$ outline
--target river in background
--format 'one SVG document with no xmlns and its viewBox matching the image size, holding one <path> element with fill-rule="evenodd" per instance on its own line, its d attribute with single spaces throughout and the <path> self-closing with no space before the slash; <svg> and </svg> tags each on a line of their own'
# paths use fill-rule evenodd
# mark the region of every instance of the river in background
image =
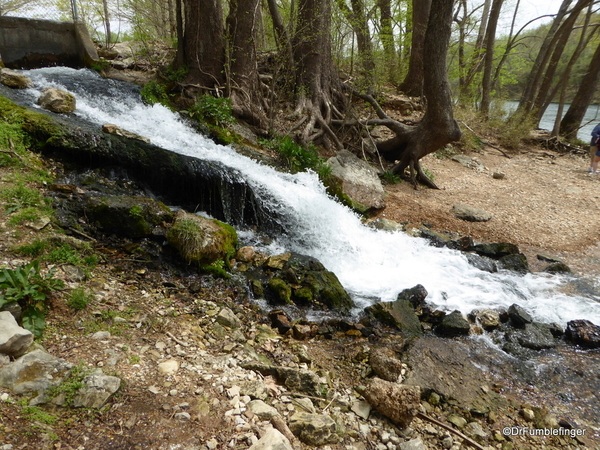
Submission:
<svg viewBox="0 0 600 450">
<path fill-rule="evenodd" d="M 595 104 L 589 106 L 582 122 L 582 127 L 579 131 L 577 137 L 584 142 L 589 142 L 591 138 L 591 133 L 593 129 L 600 121 L 600 104 Z M 551 131 L 553 128 L 558 109 L 558 103 L 551 103 L 548 107 L 539 124 L 539 128 Z M 509 113 L 515 110 L 518 106 L 518 102 L 512 101 L 507 101 L 505 104 L 505 110 Z M 570 104 L 565 104 L 563 111 L 563 116 L 569 108 Z"/>
</svg>

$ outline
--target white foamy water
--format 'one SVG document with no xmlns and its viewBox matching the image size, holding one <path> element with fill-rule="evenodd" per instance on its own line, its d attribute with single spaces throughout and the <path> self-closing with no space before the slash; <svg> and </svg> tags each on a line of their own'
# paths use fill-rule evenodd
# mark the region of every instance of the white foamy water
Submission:
<svg viewBox="0 0 600 450">
<path fill-rule="evenodd" d="M 432 247 L 424 240 L 365 227 L 358 216 L 329 197 L 315 174 L 305 173 L 294 175 L 281 173 L 238 154 L 230 148 L 218 145 L 193 131 L 178 116 L 160 105 L 146 106 L 134 95 L 110 86 L 115 86 L 91 71 L 62 68 L 28 71 L 36 86 L 29 91 L 33 100 L 45 85 L 53 85 L 70 91 L 77 96 L 77 115 L 97 124 L 111 123 L 151 139 L 153 144 L 178 153 L 219 162 L 238 171 L 267 209 L 285 214 L 288 227 L 284 235 L 278 237 L 272 247 L 294 251 L 317 258 L 330 270 L 334 272 L 361 308 L 377 300 L 393 301 L 401 290 L 422 284 L 429 293 L 427 301 L 435 306 L 448 310 L 457 309 L 467 313 L 476 308 L 507 307 L 516 302 L 527 310 L 539 321 L 565 323 L 570 320 L 585 318 L 600 325 L 600 299 L 569 295 L 560 291 L 568 281 L 565 277 L 542 275 L 519 276 L 506 272 L 492 274 L 475 269 L 460 252 Z"/>
</svg>

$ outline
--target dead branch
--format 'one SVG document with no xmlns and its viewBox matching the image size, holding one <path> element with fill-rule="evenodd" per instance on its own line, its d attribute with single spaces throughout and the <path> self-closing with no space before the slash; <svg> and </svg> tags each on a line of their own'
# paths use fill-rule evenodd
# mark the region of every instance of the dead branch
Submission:
<svg viewBox="0 0 600 450">
<path fill-rule="evenodd" d="M 445 429 L 446 430 L 451 432 L 455 434 L 461 438 L 467 444 L 478 450 L 484 450 L 484 448 L 476 442 L 465 435 L 459 431 L 446 424 L 435 419 L 423 413 L 418 413 L 417 417 L 430 422 Z"/>
</svg>

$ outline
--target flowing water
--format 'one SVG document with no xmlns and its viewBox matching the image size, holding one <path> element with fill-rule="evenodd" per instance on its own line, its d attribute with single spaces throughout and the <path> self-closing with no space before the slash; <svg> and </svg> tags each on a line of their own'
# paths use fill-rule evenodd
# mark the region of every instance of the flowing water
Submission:
<svg viewBox="0 0 600 450">
<path fill-rule="evenodd" d="M 139 90 L 127 84 L 103 79 L 92 71 L 63 68 L 46 68 L 26 72 L 36 85 L 25 93 L 33 104 L 43 88 L 50 85 L 70 91 L 77 96 L 77 115 L 95 124 L 113 123 L 125 129 L 149 138 L 153 144 L 178 153 L 218 162 L 230 168 L 250 186 L 266 210 L 275 212 L 283 230 L 266 250 L 273 252 L 293 251 L 315 257 L 337 275 L 360 308 L 379 300 L 392 301 L 401 290 L 421 284 L 430 292 L 427 301 L 437 307 L 449 310 L 459 309 L 466 314 L 475 308 L 507 307 L 516 302 L 530 312 L 537 320 L 565 325 L 568 320 L 584 318 L 600 324 L 600 299 L 594 294 L 568 294 L 569 279 L 561 276 L 531 275 L 520 276 L 507 272 L 492 274 L 475 269 L 460 252 L 432 247 L 424 240 L 409 237 L 402 233 L 393 233 L 371 229 L 363 225 L 358 216 L 328 196 L 314 173 L 285 174 L 240 155 L 230 148 L 219 145 L 198 134 L 177 115 L 159 105 L 147 106 L 140 101 Z M 241 236 L 251 241 L 252 233 L 242 232 Z"/>
</svg>

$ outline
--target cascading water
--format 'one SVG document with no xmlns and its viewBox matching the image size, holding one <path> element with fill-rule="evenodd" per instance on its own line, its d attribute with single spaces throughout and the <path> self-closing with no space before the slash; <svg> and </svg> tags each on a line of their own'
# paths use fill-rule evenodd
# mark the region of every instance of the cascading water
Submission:
<svg viewBox="0 0 600 450">
<path fill-rule="evenodd" d="M 431 247 L 423 240 L 396 233 L 375 230 L 364 226 L 358 216 L 329 197 L 315 174 L 305 173 L 294 175 L 282 173 L 238 154 L 231 148 L 219 145 L 196 133 L 178 115 L 159 105 L 147 106 L 141 102 L 138 91 L 129 85 L 103 79 L 92 71 L 61 68 L 27 71 L 36 86 L 26 92 L 32 104 L 43 88 L 50 85 L 73 92 L 77 99 L 77 115 L 95 124 L 113 123 L 125 129 L 149 138 L 156 145 L 168 150 L 206 160 L 216 161 L 232 169 L 252 190 L 264 209 L 275 212 L 282 231 L 275 239 L 271 251 L 293 251 L 315 257 L 338 276 L 359 307 L 381 300 L 392 301 L 401 290 L 421 284 L 430 292 L 427 301 L 434 306 L 448 310 L 460 309 L 465 314 L 476 308 L 506 307 L 518 302 L 539 321 L 565 323 L 570 320 L 584 318 L 600 325 L 600 297 L 571 295 L 561 292 L 569 279 L 559 276 L 529 274 L 521 276 L 506 272 L 488 273 L 471 266 L 464 255 L 456 251 Z"/>
</svg>

